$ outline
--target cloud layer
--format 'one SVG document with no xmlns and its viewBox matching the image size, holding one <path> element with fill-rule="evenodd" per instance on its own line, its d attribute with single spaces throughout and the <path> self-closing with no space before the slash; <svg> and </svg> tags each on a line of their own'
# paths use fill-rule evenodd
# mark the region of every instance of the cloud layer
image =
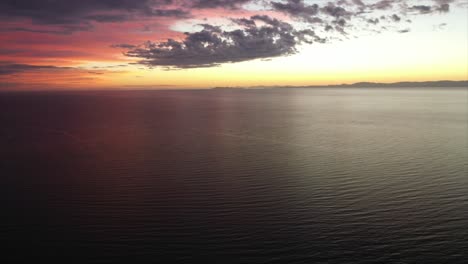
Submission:
<svg viewBox="0 0 468 264">
<path fill-rule="evenodd" d="M 169 16 L 173 15 L 178 16 L 184 13 L 181 9 L 158 9 L 161 7 L 168 7 L 172 2 L 171 0 L 101 0 L 97 1 L 93 0 L 68 1 L 60 0 L 51 0 L 47 1 L 33 0 L 4 0 L 0 2 L 1 15 L 5 17 L 16 17 L 31 18 L 35 23 L 52 24 L 79 24 L 87 21 L 110 22 L 114 22 L 129 19 L 132 14 L 151 16 Z"/>
<path fill-rule="evenodd" d="M 192 33 L 186 33 L 186 38 L 182 41 L 178 41 L 171 39 L 164 42 L 155 43 L 151 42 L 146 43 L 143 47 L 131 48 L 125 55 L 141 59 L 138 63 L 149 66 L 164 66 L 178 68 L 210 67 L 225 63 L 237 62 L 265 58 L 269 58 L 293 54 L 297 45 L 304 42 L 311 43 L 315 41 L 323 41 L 310 30 L 296 30 L 289 24 L 267 16 L 253 16 L 248 19 L 233 20 L 234 23 L 244 28 L 230 31 L 225 31 L 218 27 L 205 24 L 203 31 Z"/>
<path fill-rule="evenodd" d="M 25 64 L 5 63 L 0 63 L 0 75 L 7 75 L 26 72 L 45 70 L 48 71 L 55 71 L 70 70 L 73 68 L 67 67 L 59 67 L 48 65 L 31 65 Z"/>
<path fill-rule="evenodd" d="M 229 9 L 238 9 L 244 4 L 251 2 L 261 2 L 267 10 L 273 11 L 276 18 L 266 16 L 260 20 L 258 15 L 247 18 L 233 20 L 240 28 L 230 31 L 223 30 L 219 27 L 212 27 L 208 25 L 203 25 L 203 30 L 191 33 L 185 33 L 185 38 L 179 41 L 172 39 L 160 42 L 148 42 L 137 47 L 128 48 L 124 55 L 139 59 L 138 63 L 152 67 L 159 66 L 173 68 L 191 68 L 216 66 L 220 64 L 283 56 L 295 53 L 298 45 L 316 42 L 325 42 L 350 35 L 353 31 L 366 30 L 373 27 L 374 32 L 379 32 L 388 28 L 395 28 L 394 32 L 401 33 L 411 32 L 407 25 L 403 25 L 399 28 L 392 25 L 402 23 L 402 17 L 407 17 L 412 14 L 427 14 L 435 12 L 449 12 L 449 5 L 455 0 L 433 0 L 429 6 L 421 5 L 411 5 L 411 1 L 397 0 L 381 0 L 370 3 L 365 3 L 360 0 L 341 0 L 320 5 L 311 1 L 297 0 L 275 1 L 251 1 L 247 0 L 229 1 L 201 1 L 195 1 L 195 8 L 218 8 L 222 6 Z M 263 22 L 262 26 L 258 26 L 258 22 Z M 282 14 L 282 21 L 278 18 Z M 405 20 L 406 24 L 411 21 Z"/>
<path fill-rule="evenodd" d="M 83 0 L 77 1 L 55 0 L 42 1 L 38 0 L 2 0 L 0 4 L 0 31 L 22 34 L 35 34 L 69 36 L 77 32 L 91 32 L 99 25 L 131 25 L 132 31 L 128 38 L 109 44 L 114 52 L 121 50 L 126 57 L 134 59 L 134 63 L 150 67 L 162 67 L 170 69 L 178 69 L 216 66 L 221 64 L 286 56 L 296 53 L 300 45 L 319 43 L 352 37 L 357 32 L 363 31 L 380 32 L 384 30 L 391 30 L 401 33 L 411 32 L 408 17 L 449 12 L 451 6 L 458 0 L 429 0 L 425 1 L 411 0 L 334 0 L 329 2 L 300 0 L 167 0 Z M 184 33 L 173 29 L 172 25 L 179 21 L 203 21 L 198 30 L 188 30 Z M 0 74 L 9 74 L 20 71 L 35 69 L 19 63 L 13 63 L 7 66 L 0 66 Z M 148 42 L 141 41 L 144 32 L 153 32 L 149 28 L 157 28 L 158 32 L 147 37 Z M 136 24 L 146 30 L 134 30 Z M 178 37 L 163 38 L 167 35 L 174 35 Z M 53 66 L 44 69 L 54 70 Z"/>
</svg>

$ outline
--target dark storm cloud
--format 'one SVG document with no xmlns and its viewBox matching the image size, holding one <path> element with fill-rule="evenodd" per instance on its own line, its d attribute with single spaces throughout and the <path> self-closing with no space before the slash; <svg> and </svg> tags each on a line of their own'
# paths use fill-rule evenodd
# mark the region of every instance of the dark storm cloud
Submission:
<svg viewBox="0 0 468 264">
<path fill-rule="evenodd" d="M 364 7 L 365 5 L 363 1 L 359 0 L 352 0 L 352 3 L 358 6 Z"/>
<path fill-rule="evenodd" d="M 434 0 L 434 1 L 436 4 L 434 8 L 434 10 L 441 12 L 449 12 L 450 8 L 450 4 L 455 2 L 455 0 Z"/>
<path fill-rule="evenodd" d="M 187 2 L 192 3 L 191 7 L 196 8 L 204 9 L 213 8 L 220 8 L 233 9 L 237 9 L 241 7 L 242 5 L 252 1 L 253 0 L 193 0 Z"/>
<path fill-rule="evenodd" d="M 325 22 L 335 24 L 339 32 L 344 32 L 343 28 L 349 23 L 345 20 L 350 20 L 353 16 L 357 16 L 360 11 L 350 11 L 339 5 L 348 6 L 353 4 L 343 0 L 333 3 L 329 2 L 324 6 L 321 7 L 316 4 L 308 4 L 303 0 L 288 0 L 285 2 L 277 2 L 275 1 L 271 2 L 271 7 L 275 10 L 286 14 L 295 19 L 311 23 L 323 23 Z M 356 5 L 362 5 L 364 8 L 364 2 L 357 0 Z"/>
<path fill-rule="evenodd" d="M 383 0 L 376 2 L 376 3 L 369 6 L 371 9 L 386 10 L 392 8 L 394 3 L 399 2 L 396 0 Z"/>
<path fill-rule="evenodd" d="M 233 22 L 241 26 L 248 27 L 254 26 L 256 25 L 255 21 L 251 19 L 242 18 L 240 19 L 232 19 Z"/>
<path fill-rule="evenodd" d="M 390 18 L 395 22 L 400 22 L 401 21 L 401 17 L 395 14 L 393 14 Z"/>
<path fill-rule="evenodd" d="M 403 12 L 407 10 L 411 11 L 415 11 L 421 14 L 427 14 L 435 12 L 448 12 L 450 9 L 450 4 L 455 2 L 457 0 L 432 0 L 434 3 L 434 5 L 413 5 L 406 8 L 405 6 L 408 5 L 412 1 L 396 0 L 381 0 L 373 4 L 366 6 L 371 10 L 388 10 L 393 8 L 396 6 L 400 5 Z M 361 1 L 359 0 L 352 1 L 357 5 L 361 5 L 354 1 Z"/>
<path fill-rule="evenodd" d="M 139 59 L 136 63 L 150 67 L 164 67 L 168 69 L 178 69 L 216 66 L 225 63 L 239 62 L 257 59 L 264 59 L 294 54 L 298 45 L 304 43 L 325 42 L 325 38 L 317 36 L 314 30 L 316 22 L 322 23 L 320 31 L 332 38 L 338 34 L 345 36 L 352 30 L 365 30 L 366 26 L 379 24 L 384 30 L 386 24 L 400 22 L 408 16 L 408 11 L 416 11 L 420 14 L 425 14 L 437 11 L 444 12 L 449 11 L 449 4 L 455 0 L 431 0 L 434 4 L 430 6 L 418 5 L 409 5 L 410 1 L 400 0 L 382 0 L 369 2 L 361 0 L 343 0 L 331 1 L 320 5 L 301 0 L 275 0 L 271 1 L 261 0 L 197 0 L 193 1 L 175 0 L 195 9 L 223 8 L 230 10 L 238 10 L 245 4 L 252 2 L 263 5 L 271 11 L 288 15 L 293 20 L 306 22 L 306 29 L 299 30 L 289 23 L 267 16 L 256 15 L 249 18 L 242 18 L 230 19 L 239 28 L 231 31 L 226 31 L 219 27 L 207 24 L 201 25 L 203 30 L 191 33 L 185 33 L 185 38 L 181 40 L 170 39 L 162 42 L 147 42 L 139 46 L 124 44 L 113 46 L 125 50 L 124 55 Z M 410 28 L 396 31 L 400 33 L 408 33 Z"/>
<path fill-rule="evenodd" d="M 375 18 L 371 19 L 373 18 L 369 19 L 366 21 L 370 24 L 374 24 L 375 25 L 379 23 L 379 19 L 377 18 Z"/>
<path fill-rule="evenodd" d="M 405 0 L 333 0 L 316 4 L 303 0 L 87 0 L 72 1 L 60 0 L 1 0 L 0 5 L 0 22 L 19 18 L 32 21 L 30 26 L 6 26 L 0 31 L 17 31 L 64 35 L 71 34 L 77 31 L 90 31 L 95 23 L 110 23 L 139 20 L 154 17 L 170 17 L 178 19 L 185 19 L 191 17 L 190 9 L 196 16 L 200 9 L 225 9 L 219 16 L 224 15 L 233 22 L 236 29 L 226 29 L 208 24 L 201 25 L 204 29 L 198 32 L 186 33 L 182 40 L 170 40 L 159 42 L 147 42 L 139 46 L 123 43 L 110 46 L 125 50 L 124 54 L 129 57 L 138 58 L 138 63 L 150 67 L 185 68 L 210 67 L 227 63 L 270 58 L 294 54 L 301 43 L 325 42 L 325 38 L 316 34 L 317 23 L 321 23 L 317 31 L 331 38 L 352 34 L 354 30 L 365 30 L 369 26 L 378 24 L 383 28 L 390 23 L 404 22 L 408 15 L 448 12 L 454 0 L 428 0 L 430 4 L 421 5 Z M 291 24 L 269 16 L 254 15 L 249 18 L 230 19 L 230 15 L 238 17 L 238 13 L 257 13 L 253 10 L 241 10 L 244 5 L 252 2 L 264 7 L 262 14 L 266 10 L 276 17 L 279 13 L 287 15 L 289 20 L 297 20 Z M 0 74 L 39 70 L 61 70 L 66 68 L 48 66 L 39 66 L 20 64 L 0 64 Z M 122 42 L 134 43 L 131 38 Z M 406 33 L 410 29 L 405 29 L 397 32 Z M 215 12 L 203 10 L 202 14 Z M 301 30 L 295 27 L 299 24 L 303 26 Z"/>
<path fill-rule="evenodd" d="M 434 0 L 434 4 L 433 6 L 425 5 L 416 5 L 409 7 L 410 12 L 411 11 L 416 11 L 420 13 L 421 14 L 427 14 L 437 12 L 443 13 L 451 11 L 450 10 L 450 4 L 454 2 L 454 0 Z"/>
<path fill-rule="evenodd" d="M 411 6 L 409 9 L 409 10 L 414 11 L 416 11 L 422 14 L 427 14 L 432 12 L 431 6 L 421 5 L 414 5 L 416 6 Z"/>
<path fill-rule="evenodd" d="M 303 0 L 289 0 L 285 3 L 279 2 L 272 2 L 271 4 L 274 10 L 285 13 L 289 15 L 297 17 L 310 22 L 314 22 L 314 18 L 318 14 L 319 10 L 319 6 L 316 4 L 310 5 L 306 5 Z M 315 22 L 317 21 L 315 18 Z"/>
<path fill-rule="evenodd" d="M 450 4 L 458 0 L 431 0 L 434 5 L 426 5 L 414 4 L 417 1 L 403 0 L 381 0 L 370 3 L 360 0 L 337 0 L 328 2 L 320 6 L 316 4 L 309 4 L 303 0 L 278 0 L 274 1 L 267 1 L 272 9 L 289 15 L 293 19 L 309 22 L 318 22 L 339 24 L 344 27 L 344 24 L 350 25 L 349 21 L 355 18 L 364 18 L 363 20 L 374 24 L 377 20 L 370 20 L 366 18 L 366 14 L 389 12 L 397 13 L 390 21 L 397 22 L 408 15 L 407 11 L 412 11 L 421 14 L 427 14 L 435 12 L 448 12 L 450 9 Z M 414 5 L 409 4 L 413 2 Z"/>
<path fill-rule="evenodd" d="M 119 22 L 140 19 L 150 17 L 164 17 L 187 18 L 191 16 L 189 9 L 198 9 L 221 8 L 232 10 L 240 9 L 245 4 L 252 2 L 289 15 L 294 18 L 313 23 L 324 22 L 326 16 L 330 16 L 337 20 L 340 18 L 349 19 L 364 12 L 371 12 L 375 10 L 383 10 L 396 9 L 399 5 L 408 3 L 402 0 L 381 0 L 369 5 L 362 0 L 336 1 L 331 1 L 324 5 L 308 4 L 303 0 L 208 0 L 97 0 L 82 0 L 78 1 L 52 0 L 43 1 L 37 0 L 1 0 L 0 5 L 0 19 L 11 18 L 23 18 L 30 19 L 35 24 L 68 26 L 57 31 L 50 32 L 46 30 L 42 33 L 68 34 L 78 31 L 92 30 L 92 22 L 104 23 L 109 22 Z M 431 6 L 416 5 L 407 9 L 424 13 L 449 11 L 450 4 L 456 0 L 432 0 L 435 4 Z M 348 10 L 352 6 L 358 7 L 358 9 Z M 40 33 L 42 30 L 28 29 Z"/>
<path fill-rule="evenodd" d="M 438 11 L 441 12 L 449 12 L 450 9 L 450 5 L 448 4 L 442 4 L 436 7 L 437 12 Z"/>
<path fill-rule="evenodd" d="M 205 28 L 199 32 L 191 33 L 186 33 L 186 38 L 182 41 L 178 41 L 171 39 L 164 42 L 148 42 L 141 47 L 129 50 L 125 53 L 127 56 L 141 59 L 138 63 L 148 66 L 161 66 L 171 68 L 186 68 L 209 67 L 215 66 L 225 63 L 239 62 L 257 59 L 264 59 L 288 55 L 296 53 L 296 46 L 302 43 L 323 42 L 324 40 L 320 38 L 311 30 L 296 30 L 289 24 L 270 17 L 257 15 L 247 19 L 239 20 L 239 25 L 244 28 L 230 31 L 225 31 L 218 27 L 206 25 L 201 25 Z M 257 25 L 260 21 L 261 26 Z"/>
<path fill-rule="evenodd" d="M 187 11 L 179 9 L 154 9 L 145 14 L 150 16 L 163 17 L 169 17 L 186 18 L 190 17 L 190 13 Z"/>
<path fill-rule="evenodd" d="M 143 16 L 168 16 L 183 17 L 189 15 L 186 11 L 175 9 L 163 9 L 172 3 L 172 0 L 140 0 L 136 1 L 132 0 L 83 0 L 75 1 L 53 0 L 46 1 L 30 0 L 2 0 L 0 3 L 0 18 L 28 18 L 37 24 L 64 25 L 88 23 L 92 21 L 103 22 L 112 22 L 125 21 L 133 18 L 134 15 Z"/>
<path fill-rule="evenodd" d="M 352 13 L 347 11 L 345 8 L 338 6 L 337 6 L 332 3 L 328 3 L 327 6 L 321 8 L 321 11 L 324 13 L 337 19 L 340 18 L 344 17 L 348 17 L 352 15 Z"/>
</svg>

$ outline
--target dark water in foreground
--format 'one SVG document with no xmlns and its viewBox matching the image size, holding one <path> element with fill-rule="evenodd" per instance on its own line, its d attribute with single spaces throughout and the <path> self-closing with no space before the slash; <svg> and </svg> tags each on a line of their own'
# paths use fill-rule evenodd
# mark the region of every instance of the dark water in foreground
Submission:
<svg viewBox="0 0 468 264">
<path fill-rule="evenodd" d="M 34 256 L 38 260 L 60 259 L 65 263 L 149 262 L 154 263 L 189 263 L 197 261 L 223 263 L 467 263 L 468 253 L 468 89 L 294 89 L 284 90 L 24 93 L 0 93 L 0 196 L 2 205 L 0 227 L 4 264 Z"/>
</svg>

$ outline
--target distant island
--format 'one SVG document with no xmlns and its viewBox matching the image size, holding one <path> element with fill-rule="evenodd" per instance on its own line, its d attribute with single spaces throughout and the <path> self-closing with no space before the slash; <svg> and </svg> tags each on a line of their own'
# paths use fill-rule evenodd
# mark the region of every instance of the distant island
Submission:
<svg viewBox="0 0 468 264">
<path fill-rule="evenodd" d="M 360 82 L 352 84 L 326 85 L 319 85 L 297 86 L 262 86 L 240 87 L 215 87 L 211 89 L 215 90 L 221 90 L 244 89 L 258 89 L 281 88 L 461 88 L 465 87 L 468 88 L 468 80 L 464 81 L 454 81 L 442 80 L 440 81 L 412 82 L 402 82 L 388 83 L 366 82 Z"/>
</svg>

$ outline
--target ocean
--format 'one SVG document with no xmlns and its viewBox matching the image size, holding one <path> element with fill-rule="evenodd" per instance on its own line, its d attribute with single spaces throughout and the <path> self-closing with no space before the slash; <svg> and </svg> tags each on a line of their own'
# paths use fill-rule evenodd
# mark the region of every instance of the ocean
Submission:
<svg viewBox="0 0 468 264">
<path fill-rule="evenodd" d="M 0 195 L 2 206 L 0 225 L 3 263 L 21 262 L 29 259 L 75 263 L 435 263 L 466 263 L 468 256 L 468 88 L 439 88 L 286 88 L 282 89 L 259 89 L 138 91 L 0 92 Z"/>
</svg>

